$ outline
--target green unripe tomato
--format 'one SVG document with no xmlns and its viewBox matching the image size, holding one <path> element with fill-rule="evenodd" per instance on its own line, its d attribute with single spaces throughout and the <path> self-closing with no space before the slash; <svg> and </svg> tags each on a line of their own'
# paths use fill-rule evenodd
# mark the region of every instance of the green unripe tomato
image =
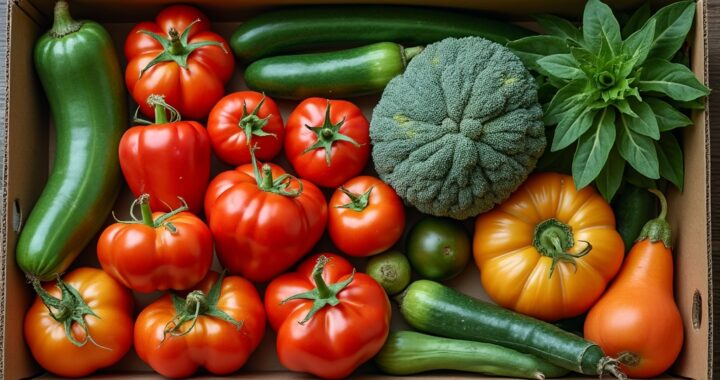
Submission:
<svg viewBox="0 0 720 380">
<path fill-rule="evenodd" d="M 408 258 L 414 270 L 425 278 L 437 281 L 449 280 L 462 272 L 468 264 L 471 250 L 471 243 L 467 231 L 461 223 L 455 220 L 435 217 L 428 217 L 415 224 L 409 234 L 407 244 L 407 250 Z"/>
<path fill-rule="evenodd" d="M 396 251 L 389 251 L 372 257 L 368 262 L 366 269 L 366 273 L 374 279 L 383 287 L 387 294 L 391 296 L 399 293 L 407 287 L 411 279 L 411 270 L 410 265 L 406 256 L 400 252 Z"/>
</svg>

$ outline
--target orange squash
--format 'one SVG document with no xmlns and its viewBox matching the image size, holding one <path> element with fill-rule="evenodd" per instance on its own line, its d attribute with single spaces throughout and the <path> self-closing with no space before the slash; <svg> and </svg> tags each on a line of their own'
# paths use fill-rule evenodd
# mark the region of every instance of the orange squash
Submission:
<svg viewBox="0 0 720 380">
<path fill-rule="evenodd" d="M 616 230 L 613 211 L 606 201 L 590 186 L 576 191 L 572 177 L 555 173 L 538 173 L 533 175 L 504 202 L 476 219 L 473 249 L 475 261 L 481 273 L 481 281 L 488 296 L 499 305 L 542 320 L 551 321 L 577 316 L 588 310 L 602 294 L 607 284 L 618 273 L 624 254 L 624 243 Z"/>
<path fill-rule="evenodd" d="M 668 369 L 676 359 L 681 349 L 684 336 L 682 320 L 673 296 L 673 262 L 671 246 L 671 227 L 665 219 L 667 206 L 664 196 L 658 190 L 652 190 L 661 200 L 662 210 L 659 217 L 648 222 L 627 257 L 617 278 L 606 293 L 589 312 L 584 325 L 585 338 L 598 344 L 606 354 L 619 359 L 622 364 L 622 369 L 629 377 L 640 378 L 654 378 Z"/>
</svg>

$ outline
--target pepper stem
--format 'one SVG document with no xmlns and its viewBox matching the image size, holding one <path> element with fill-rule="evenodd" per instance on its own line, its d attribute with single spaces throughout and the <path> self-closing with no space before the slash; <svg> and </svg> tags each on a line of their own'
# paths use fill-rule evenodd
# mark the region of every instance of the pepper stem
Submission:
<svg viewBox="0 0 720 380">
<path fill-rule="evenodd" d="M 146 193 L 141 195 L 138 199 L 139 199 L 139 205 L 140 205 L 143 224 L 144 224 L 152 228 L 156 227 L 155 226 L 151 209 L 149 204 L 149 200 L 150 196 Z"/>
<path fill-rule="evenodd" d="M 292 300 L 303 299 L 312 300 L 313 304 L 310 310 L 304 318 L 297 323 L 303 325 L 311 319 L 319 311 L 327 305 L 334 306 L 338 305 L 340 302 L 337 295 L 353 281 L 355 272 L 354 268 L 349 277 L 343 281 L 328 285 L 322 277 L 323 271 L 330 259 L 323 255 L 318 258 L 311 274 L 316 287 L 309 291 L 296 294 L 285 299 L 280 303 L 283 304 Z"/>
<path fill-rule="evenodd" d="M 552 261 L 548 277 L 550 279 L 559 262 L 565 262 L 572 265 L 577 272 L 577 265 L 576 260 L 588 254 L 592 249 L 592 245 L 586 241 L 580 241 L 587 245 L 583 250 L 575 254 L 566 252 L 575 245 L 571 227 L 554 218 L 550 218 L 538 224 L 535 229 L 533 243 L 538 252 L 544 256 L 550 257 Z"/>
<path fill-rule="evenodd" d="M 181 120 L 181 116 L 177 109 L 168 104 L 165 100 L 165 96 L 163 95 L 151 94 L 147 99 L 147 103 L 149 106 L 154 107 L 155 113 L 155 124 L 164 124 L 170 122 L 177 122 Z M 168 121 L 167 112 L 171 113 L 170 114 L 170 118 Z"/>
<path fill-rule="evenodd" d="M 652 193 L 658 197 L 661 205 L 661 210 L 658 217 L 647 222 L 644 226 L 635 242 L 637 242 L 648 239 L 653 243 L 660 241 L 662 241 L 666 248 L 672 248 L 672 227 L 666 219 L 668 207 L 666 198 L 663 193 L 656 189 L 647 189 Z"/>
<path fill-rule="evenodd" d="M 53 25 L 49 32 L 49 35 L 54 38 L 61 38 L 67 35 L 78 31 L 82 26 L 82 22 L 74 20 L 70 15 L 68 1 L 60 0 L 55 3 Z"/>
</svg>

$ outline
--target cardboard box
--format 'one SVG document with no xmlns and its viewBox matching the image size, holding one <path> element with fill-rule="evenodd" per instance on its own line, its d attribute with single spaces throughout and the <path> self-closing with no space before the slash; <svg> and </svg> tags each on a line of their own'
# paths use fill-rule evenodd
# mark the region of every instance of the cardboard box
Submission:
<svg viewBox="0 0 720 380">
<path fill-rule="evenodd" d="M 15 0 L 9 2 L 7 30 L 0 30 L 7 39 L 7 63 L 8 95 L 4 117 L 4 129 L 0 130 L 0 175 L 3 180 L 1 193 L 3 222 L 1 226 L 3 264 L 0 268 L 0 335 L 2 342 L 0 349 L 0 378 L 15 379 L 42 375 L 43 371 L 33 360 L 23 340 L 22 329 L 23 316 L 35 294 L 14 262 L 14 250 L 22 220 L 30 212 L 46 181 L 52 158 L 53 137 L 48 106 L 33 69 L 32 50 L 35 40 L 49 28 L 53 0 Z M 684 144 L 686 173 L 684 193 L 670 192 L 670 221 L 674 228 L 676 281 L 675 294 L 684 321 L 685 341 L 682 354 L 670 372 L 669 378 L 707 379 L 713 376 L 712 322 L 712 295 L 710 219 L 710 174 L 709 130 L 706 112 L 699 112 L 694 115 L 695 126 L 685 129 Z M 126 34 L 136 22 L 152 19 L 159 9 L 172 2 L 167 0 L 109 0 L 105 1 L 79 0 L 71 3 L 71 11 L 76 18 L 89 18 L 103 23 L 112 34 L 120 56 Z M 554 12 L 569 15 L 580 15 L 583 2 L 572 0 L 489 0 L 476 2 L 469 0 L 430 0 L 423 3 L 504 13 L 520 21 L 527 21 L 526 15 L 533 12 Z M 227 38 L 240 21 L 268 7 L 299 2 L 288 0 L 273 0 L 269 2 L 210 0 L 194 1 L 214 20 L 213 27 Z M 274 349 L 275 334 L 268 330 L 264 341 L 243 370 L 235 375 L 240 377 L 269 379 L 303 377 L 285 372 L 276 359 Z M 692 67 L 697 76 L 707 84 L 706 3 L 701 0 L 698 4 L 696 26 L 691 40 L 693 45 Z M 152 371 L 134 355 L 130 353 L 125 359 L 105 373 L 102 378 L 154 378 Z M 472 263 L 466 272 L 450 284 L 476 297 L 486 298 L 481 289 L 477 271 Z M 93 242 L 75 265 L 96 264 Z M 368 117 L 378 97 L 367 97 L 359 100 Z M 228 92 L 243 88 L 239 68 L 228 86 Z M 381 377 L 369 363 L 358 371 L 361 377 Z M 116 204 L 115 210 L 124 210 L 131 196 L 126 188 Z M 279 101 L 285 119 L 296 102 Z M 422 378 L 458 378 L 467 374 L 430 374 Z M 612 3 L 625 7 L 633 7 L 642 2 L 617 0 Z M 156 296 L 139 297 L 136 312 Z M 420 3 L 412 0 L 389 1 L 398 4 Z M 399 315 L 394 315 L 394 326 L 402 326 Z M 318 3 L 339 2 L 335 0 L 325 0 Z M 217 166 L 214 173 L 226 167 Z M 5 40 L 0 38 L 0 49 Z M 326 242 L 318 248 L 328 247 Z"/>
</svg>

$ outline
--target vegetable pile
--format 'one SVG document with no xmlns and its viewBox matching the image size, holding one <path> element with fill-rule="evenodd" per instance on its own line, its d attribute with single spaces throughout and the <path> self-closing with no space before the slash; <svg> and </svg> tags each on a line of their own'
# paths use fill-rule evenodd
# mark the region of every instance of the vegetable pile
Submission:
<svg viewBox="0 0 720 380">
<path fill-rule="evenodd" d="M 97 22 L 72 20 L 65 0 L 56 2 L 54 26 L 36 42 L 35 66 L 49 102 L 56 131 L 56 155 L 50 179 L 20 234 L 15 256 L 37 295 L 24 320 L 25 341 L 40 366 L 58 376 L 84 377 L 118 363 L 130 350 L 152 370 L 171 379 L 199 374 L 228 375 L 241 370 L 261 344 L 267 325 L 274 330 L 277 359 L 288 370 L 328 379 L 347 378 L 373 359 L 379 370 L 395 376 L 445 369 L 536 380 L 567 375 L 657 377 L 675 363 L 683 343 L 683 321 L 674 298 L 671 235 L 664 190 L 669 182 L 682 191 L 683 171 L 680 128 L 692 125 L 687 108 L 700 108 L 709 91 L 684 64 L 682 47 L 693 22 L 694 2 L 677 2 L 653 13 L 645 5 L 621 26 L 610 8 L 598 0 L 589 0 L 580 27 L 555 15 L 537 17 L 547 35 L 539 35 L 504 21 L 441 10 L 398 6 L 299 6 L 265 13 L 239 26 L 229 39 L 212 31 L 209 19 L 193 6 L 170 5 L 152 22 L 140 22 L 125 39 L 125 85 L 110 35 Z M 490 302 L 475 299 L 452 288 L 457 277 L 478 276 Z M 93 241 L 100 268 L 78 267 L 72 261 Z M 548 323 L 586 315 L 583 337 Z M 241 61 L 248 90 L 225 92 Z M 114 204 L 123 183 L 134 198 L 130 206 Z M 372 113 L 348 98 L 376 95 Z M 129 94 L 138 103 L 130 129 L 124 99 Z M 292 101 L 285 119 L 273 97 Z M 392 316 L 391 295 L 400 314 Z"/>
</svg>

